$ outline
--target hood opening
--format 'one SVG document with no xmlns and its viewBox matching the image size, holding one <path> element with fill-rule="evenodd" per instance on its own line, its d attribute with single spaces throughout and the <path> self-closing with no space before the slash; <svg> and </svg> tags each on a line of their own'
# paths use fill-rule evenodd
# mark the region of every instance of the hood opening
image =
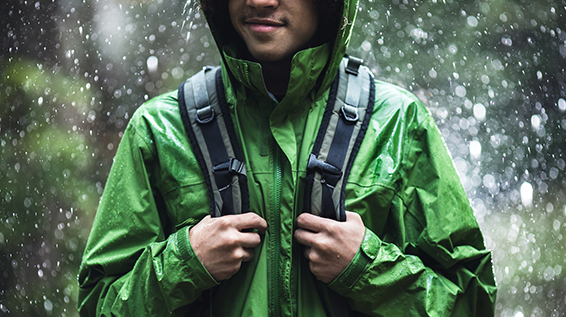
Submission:
<svg viewBox="0 0 566 317">
<path fill-rule="evenodd" d="M 201 0 L 201 9 L 204 14 L 220 50 L 226 45 L 234 45 L 238 50 L 243 49 L 248 50 L 243 41 L 232 25 L 229 14 L 227 1 L 223 1 L 219 4 L 217 0 Z M 318 13 L 319 24 L 310 47 L 318 46 L 336 40 L 342 17 L 343 7 L 343 0 L 314 0 Z M 243 52 L 238 52 L 237 58 L 249 55 Z"/>
<path fill-rule="evenodd" d="M 316 47 L 327 43 L 330 48 L 331 52 L 325 67 L 316 80 L 315 89 L 322 91 L 331 84 L 348 44 L 353 20 L 355 16 L 357 5 L 357 0 L 313 0 L 318 11 L 318 16 L 319 24 L 317 30 L 309 47 Z M 231 52 L 233 58 L 249 60 L 250 55 L 246 46 L 243 40 L 235 30 L 231 22 L 229 13 L 227 0 L 200 0 L 201 9 L 204 14 L 221 55 L 224 63 L 226 62 L 226 58 L 223 53 L 227 51 Z M 233 74 L 228 74 L 233 79 Z"/>
</svg>

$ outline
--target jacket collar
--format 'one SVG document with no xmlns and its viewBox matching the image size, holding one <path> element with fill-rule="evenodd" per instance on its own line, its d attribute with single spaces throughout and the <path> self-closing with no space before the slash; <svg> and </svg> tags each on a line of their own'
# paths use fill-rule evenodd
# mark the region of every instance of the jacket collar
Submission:
<svg viewBox="0 0 566 317">
<path fill-rule="evenodd" d="M 297 100 L 306 99 L 304 98 L 314 99 L 317 83 L 320 89 L 320 82 L 318 79 L 325 69 L 330 55 L 330 48 L 329 44 L 324 44 L 319 46 L 303 50 L 296 53 L 292 60 L 290 79 L 286 97 L 280 102 L 291 105 L 297 104 Z M 268 98 L 273 98 L 266 89 L 262 74 L 262 67 L 259 63 L 237 58 L 230 47 L 224 47 L 223 54 L 226 69 L 231 75 L 231 81 L 228 89 L 232 89 L 228 95 L 234 95 L 237 100 L 244 100 L 249 92 L 256 94 L 262 95 Z"/>
</svg>

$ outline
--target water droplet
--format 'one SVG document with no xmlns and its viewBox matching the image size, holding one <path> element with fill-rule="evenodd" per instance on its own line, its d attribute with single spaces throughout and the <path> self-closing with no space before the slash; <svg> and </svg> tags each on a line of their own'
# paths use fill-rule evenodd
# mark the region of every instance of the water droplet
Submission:
<svg viewBox="0 0 566 317">
<path fill-rule="evenodd" d="M 50 313 L 52 312 L 53 306 L 52 302 L 48 299 L 47 298 L 44 302 L 44 307 L 47 312 Z"/>
<path fill-rule="evenodd" d="M 531 116 L 531 125 L 534 130 L 539 130 L 541 126 L 541 117 L 538 115 L 535 115 Z"/>
<path fill-rule="evenodd" d="M 459 97 L 465 97 L 467 92 L 465 87 L 460 85 L 458 86 L 457 86 L 455 90 L 455 94 Z"/>
<path fill-rule="evenodd" d="M 533 192 L 533 188 L 531 184 L 527 182 L 525 182 L 521 185 L 520 189 L 521 197 L 522 204 L 527 208 L 533 207 L 532 206 Z"/>
<path fill-rule="evenodd" d="M 478 21 L 476 17 L 472 16 L 468 16 L 467 21 L 468 25 L 470 25 L 472 27 L 476 27 L 478 25 Z"/>
<path fill-rule="evenodd" d="M 480 103 L 476 104 L 475 104 L 473 108 L 474 117 L 479 121 L 481 121 L 485 120 L 486 113 L 486 109 L 484 105 Z"/>
<path fill-rule="evenodd" d="M 152 73 L 157 71 L 158 67 L 158 58 L 155 56 L 150 56 L 147 60 L 147 67 L 149 72 Z"/>
<path fill-rule="evenodd" d="M 475 141 L 470 142 L 469 148 L 470 154 L 471 158 L 476 160 L 480 158 L 482 149 L 481 144 L 477 141 L 473 140 Z"/>
<path fill-rule="evenodd" d="M 558 101 L 558 107 L 561 112 L 562 112 L 566 111 L 566 100 L 565 100 L 561 98 Z"/>
<path fill-rule="evenodd" d="M 548 266 L 544 271 L 543 275 L 545 280 L 549 281 L 553 279 L 554 277 L 555 271 L 554 273 L 554 268 L 550 266 Z"/>
</svg>

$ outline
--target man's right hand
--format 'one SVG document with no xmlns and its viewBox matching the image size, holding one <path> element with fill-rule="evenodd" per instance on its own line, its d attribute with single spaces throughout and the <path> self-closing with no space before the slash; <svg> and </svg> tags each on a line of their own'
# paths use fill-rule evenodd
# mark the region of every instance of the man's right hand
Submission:
<svg viewBox="0 0 566 317">
<path fill-rule="evenodd" d="M 261 242 L 261 238 L 260 233 L 263 236 L 267 228 L 267 224 L 265 220 L 255 213 L 249 212 L 244 214 L 234 215 L 228 215 L 211 219 L 210 215 L 204 218 L 196 225 L 189 230 L 189 236 L 190 242 L 194 251 L 207 270 L 216 281 L 220 281 L 228 279 L 238 272 L 241 266 L 242 262 L 250 261 L 254 255 L 253 249 Z M 248 229 L 256 229 L 257 233 L 246 230 Z"/>
</svg>

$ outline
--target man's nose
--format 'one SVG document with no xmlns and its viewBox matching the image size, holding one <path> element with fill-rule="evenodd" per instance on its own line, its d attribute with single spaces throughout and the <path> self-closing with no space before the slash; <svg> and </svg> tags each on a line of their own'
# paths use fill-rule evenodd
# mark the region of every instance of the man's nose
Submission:
<svg viewBox="0 0 566 317">
<path fill-rule="evenodd" d="M 246 4 L 257 9 L 273 9 L 278 7 L 280 0 L 246 0 Z"/>
</svg>

